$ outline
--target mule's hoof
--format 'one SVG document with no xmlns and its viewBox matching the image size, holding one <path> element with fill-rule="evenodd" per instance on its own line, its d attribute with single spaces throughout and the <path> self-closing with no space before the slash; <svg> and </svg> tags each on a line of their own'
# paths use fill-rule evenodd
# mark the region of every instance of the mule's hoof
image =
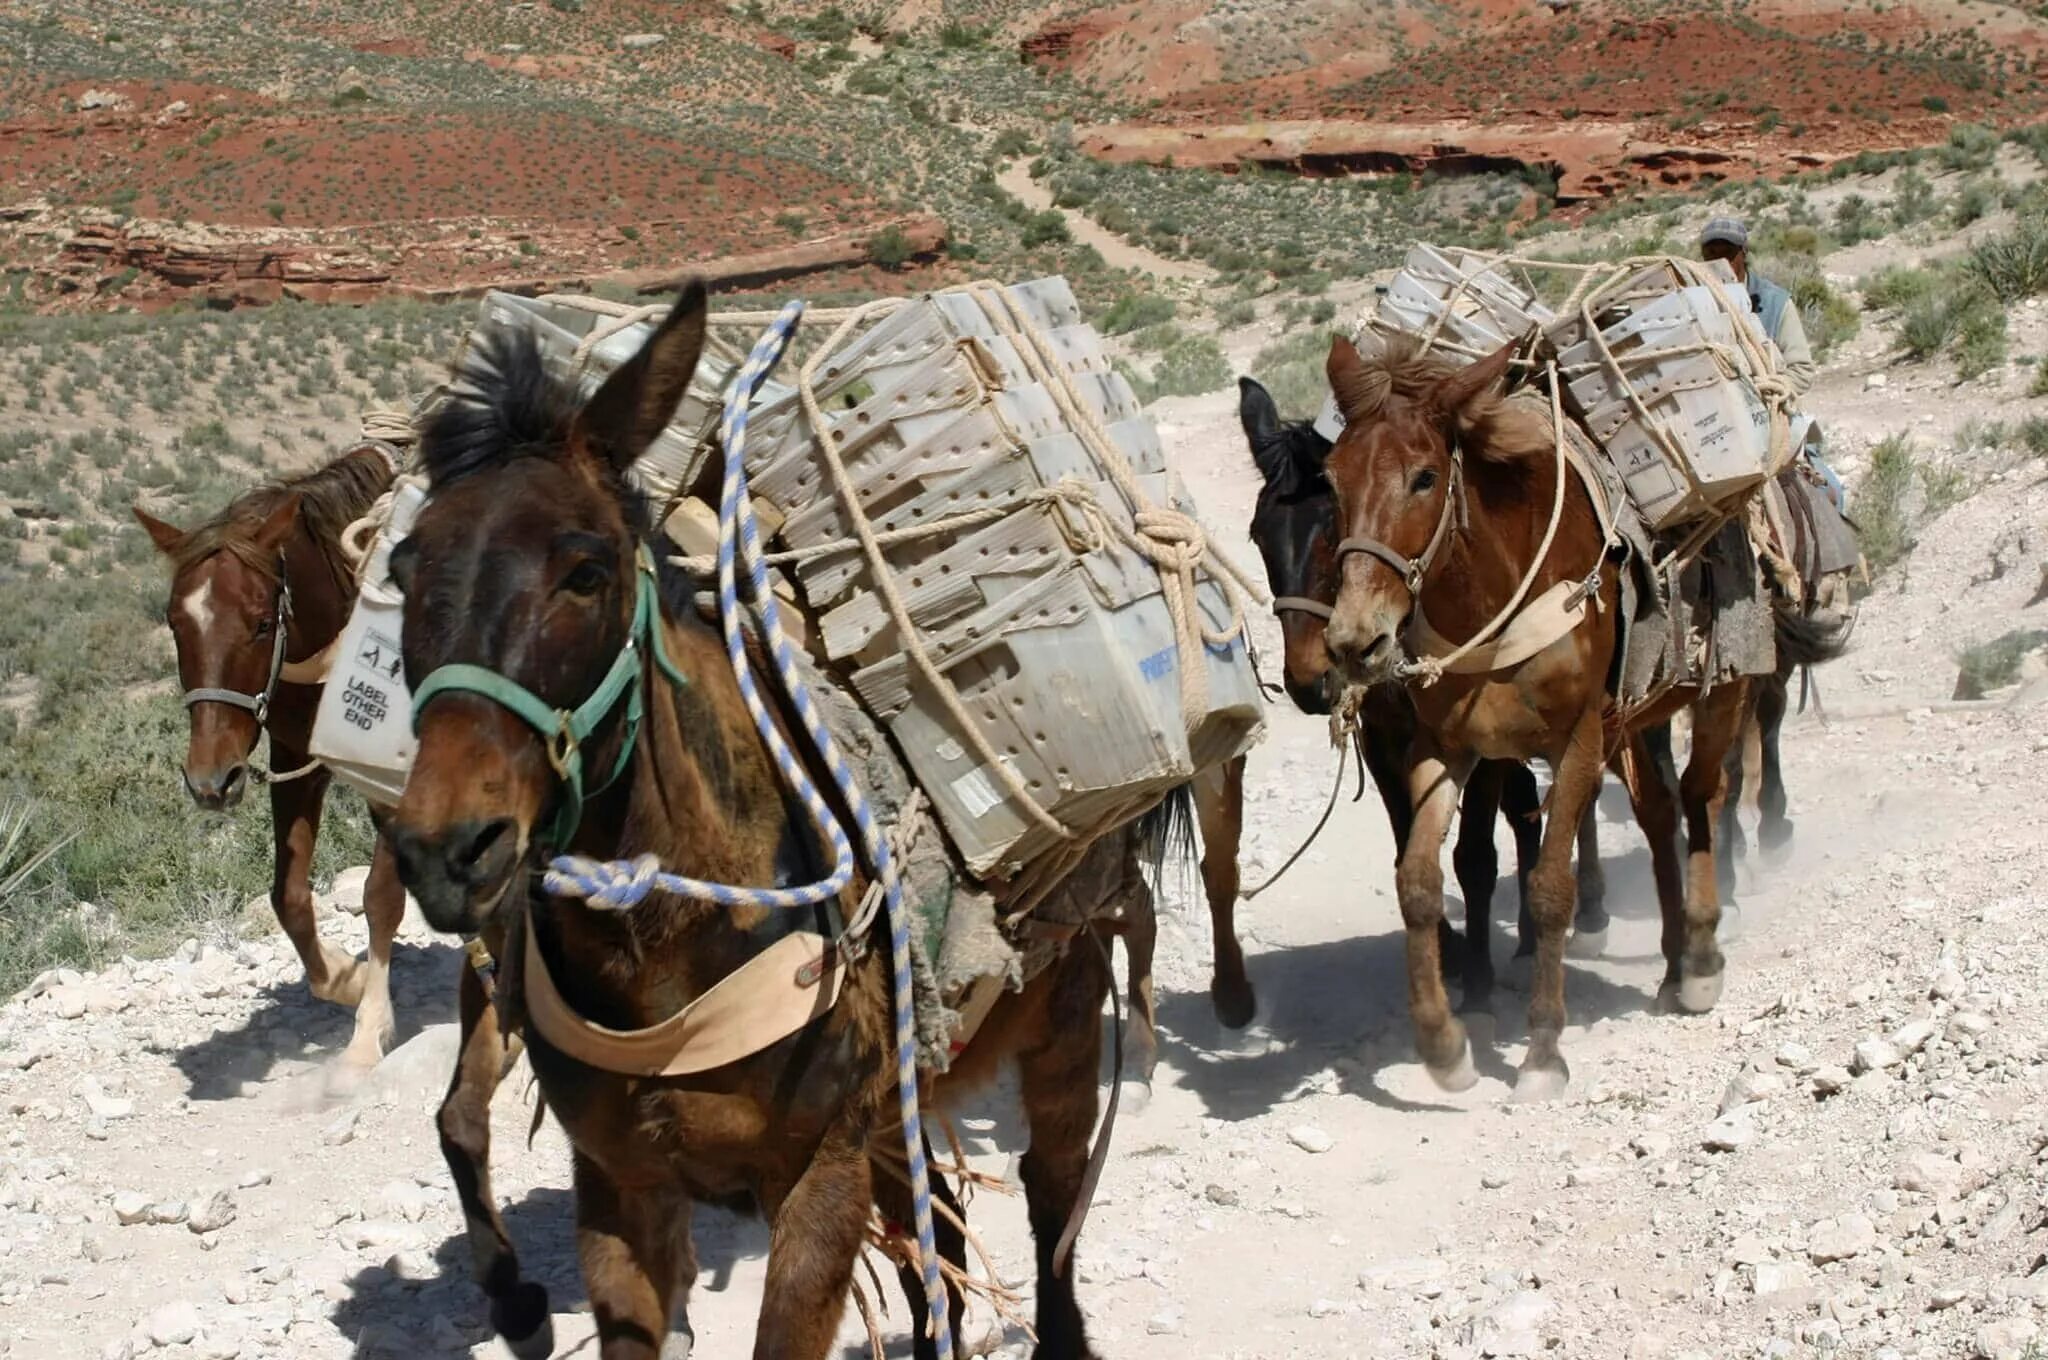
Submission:
<svg viewBox="0 0 2048 1360">
<path fill-rule="evenodd" d="M 1774 869 L 1782 867 L 1792 859 L 1793 847 L 1789 830 L 1782 837 L 1775 839 L 1766 838 L 1761 841 L 1758 857 L 1765 867 Z"/>
<path fill-rule="evenodd" d="M 1142 1114 L 1148 1109 L 1153 1097 L 1153 1088 L 1150 1080 L 1127 1079 L 1120 1082 L 1119 1104 L 1121 1112 L 1132 1115 Z"/>
<path fill-rule="evenodd" d="M 540 1284 L 530 1281 L 520 1281 L 507 1296 L 492 1300 L 490 1311 L 491 1325 L 515 1360 L 549 1360 L 554 1350 L 554 1333 L 547 1292 Z"/>
<path fill-rule="evenodd" d="M 1683 978 L 1677 988 L 1677 1002 L 1680 1009 L 1686 1013 L 1695 1015 L 1706 1013 L 1714 1008 L 1721 996 L 1725 976 L 1722 972 L 1708 975 L 1694 975 Z"/>
<path fill-rule="evenodd" d="M 1741 907 L 1733 902 L 1726 902 L 1721 905 L 1716 931 L 1716 938 L 1719 943 L 1726 944 L 1740 939 L 1743 932 L 1743 916 Z"/>
<path fill-rule="evenodd" d="M 1512 1100 L 1519 1104 L 1546 1102 L 1561 1099 L 1567 1092 L 1570 1079 L 1568 1067 L 1562 1058 L 1557 1058 L 1554 1063 L 1520 1069 L 1517 1075 Z"/>
<path fill-rule="evenodd" d="M 1568 957 L 1585 960 L 1593 960 L 1603 957 L 1607 946 L 1608 928 L 1604 926 L 1597 929 L 1575 931 L 1567 941 L 1566 952 Z"/>
<path fill-rule="evenodd" d="M 1468 1035 L 1463 1038 L 1459 1054 L 1450 1064 L 1440 1067 L 1434 1064 L 1426 1064 L 1430 1077 L 1440 1089 L 1450 1093 L 1464 1092 L 1472 1088 L 1479 1078 L 1474 1061 L 1471 1041 Z"/>
<path fill-rule="evenodd" d="M 1482 1049 L 1490 1049 L 1494 1046 L 1497 1035 L 1497 1018 L 1490 1009 L 1461 1010 L 1457 1013 L 1466 1028 L 1468 1055 Z"/>
<path fill-rule="evenodd" d="M 671 1332 L 664 1340 L 659 1353 L 659 1360 L 690 1360 L 694 1349 L 694 1335 L 688 1332 Z"/>
<path fill-rule="evenodd" d="M 1211 984 L 1212 1005 L 1218 1022 L 1226 1028 L 1234 1030 L 1244 1029 L 1256 1016 L 1257 1010 L 1255 993 L 1249 983 L 1238 985 Z"/>
</svg>

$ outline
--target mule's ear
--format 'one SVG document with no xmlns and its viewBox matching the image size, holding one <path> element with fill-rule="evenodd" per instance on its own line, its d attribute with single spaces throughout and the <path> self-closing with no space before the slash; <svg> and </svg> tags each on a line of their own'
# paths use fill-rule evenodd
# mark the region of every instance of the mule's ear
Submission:
<svg viewBox="0 0 2048 1360">
<path fill-rule="evenodd" d="M 701 277 L 688 280 L 665 318 L 637 353 L 608 377 L 578 415 L 575 424 L 585 443 L 621 473 L 637 459 L 670 422 L 696 369 L 705 339 L 708 293 Z"/>
<path fill-rule="evenodd" d="M 1375 415 L 1383 404 L 1391 385 L 1386 369 L 1368 366 L 1351 341 L 1340 334 L 1333 338 L 1326 366 L 1326 375 L 1347 426 L 1367 421 Z"/>
<path fill-rule="evenodd" d="M 1270 483 L 1283 470 L 1286 450 L 1281 439 L 1282 429 L 1278 408 L 1267 389 L 1253 378 L 1241 376 L 1239 414 L 1242 427 L 1253 457 L 1264 479 Z"/>
<path fill-rule="evenodd" d="M 301 503 L 301 496 L 295 492 L 283 497 L 278 504 L 265 518 L 253 537 L 253 541 L 261 548 L 269 550 L 281 547 L 296 525 Z"/>
<path fill-rule="evenodd" d="M 1483 397 L 1495 395 L 1507 376 L 1511 360 L 1519 342 L 1511 341 L 1491 355 L 1451 374 L 1440 383 L 1431 396 L 1431 402 L 1439 412 L 1452 417 L 1463 415 L 1474 402 Z"/>
<path fill-rule="evenodd" d="M 150 538 L 160 553 L 167 556 L 175 554 L 187 539 L 185 532 L 166 522 L 153 516 L 137 504 L 131 507 L 134 517 Z"/>
</svg>

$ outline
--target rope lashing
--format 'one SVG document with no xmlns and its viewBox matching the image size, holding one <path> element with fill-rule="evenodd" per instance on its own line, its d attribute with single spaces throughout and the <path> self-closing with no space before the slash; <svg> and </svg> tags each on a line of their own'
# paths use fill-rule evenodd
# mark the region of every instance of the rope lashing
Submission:
<svg viewBox="0 0 2048 1360">
<path fill-rule="evenodd" d="M 726 459 L 719 518 L 718 587 L 722 629 L 729 659 L 744 701 L 787 786 L 804 802 L 816 825 L 831 841 L 836 863 L 832 877 L 802 889 L 737 888 L 678 878 L 648 864 L 649 857 L 600 865 L 573 856 L 556 859 L 544 877 L 547 890 L 627 910 L 657 888 L 737 905 L 803 906 L 837 894 L 852 877 L 852 854 L 845 834 L 800 761 L 789 748 L 759 695 L 745 648 L 737 586 L 736 559 L 744 557 L 752 602 L 781 687 L 853 817 L 882 893 L 889 924 L 899 1112 L 913 1196 L 918 1252 L 929 1308 L 929 1331 L 941 1360 L 953 1360 L 948 1301 L 937 1250 L 919 1099 L 909 916 L 903 897 L 894 851 L 816 707 L 800 674 L 767 573 L 747 482 L 744 457 L 749 403 L 789 344 L 804 308 L 794 301 L 785 306 L 753 348 L 725 395 L 720 441 Z"/>
</svg>

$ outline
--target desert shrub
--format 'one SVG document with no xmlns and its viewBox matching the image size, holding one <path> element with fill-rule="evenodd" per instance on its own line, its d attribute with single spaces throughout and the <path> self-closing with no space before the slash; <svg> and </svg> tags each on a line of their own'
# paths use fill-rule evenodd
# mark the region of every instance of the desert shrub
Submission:
<svg viewBox="0 0 2048 1360">
<path fill-rule="evenodd" d="M 1874 275 L 1860 281 L 1859 288 L 1867 305 L 1878 311 L 1901 310 L 1922 299 L 1934 290 L 1938 280 L 1934 271 L 1923 268 L 1887 266 Z"/>
<path fill-rule="evenodd" d="M 2032 456 L 2038 458 L 2048 457 L 2048 416 L 2028 416 L 2018 424 L 2015 433 L 2016 442 Z"/>
<path fill-rule="evenodd" d="M 2008 356 L 2007 319 L 2003 308 L 1991 303 L 1979 302 L 1965 307 L 1958 329 L 1954 352 L 1960 378 L 1967 381 L 2005 363 Z"/>
<path fill-rule="evenodd" d="M 1331 335 L 1326 329 L 1316 327 L 1295 333 L 1262 349 L 1253 361 L 1252 373 L 1270 392 L 1283 415 L 1293 419 L 1311 418 L 1319 412 L 1329 391 L 1325 370 Z"/>
<path fill-rule="evenodd" d="M 1957 655 L 1958 675 L 1956 698 L 1979 698 L 2018 679 L 2024 659 L 2030 654 L 2048 650 L 2048 631 L 2021 628 L 1967 648 Z"/>
<path fill-rule="evenodd" d="M 1162 397 L 1205 394 L 1226 387 L 1231 380 L 1230 367 L 1219 343 L 1211 336 L 1184 335 L 1160 354 L 1149 376 L 1142 376 L 1133 384 L 1141 401 L 1147 404 Z"/>
<path fill-rule="evenodd" d="M 1911 550 L 1911 501 L 1916 481 L 1915 460 L 1909 435 L 1897 432 L 1882 440 L 1871 449 L 1868 469 L 1853 494 L 1861 549 L 1873 574 L 1880 574 L 1904 558 Z"/>
<path fill-rule="evenodd" d="M 1221 303 L 1217 306 L 1215 314 L 1219 324 L 1225 327 L 1243 327 L 1254 323 L 1257 318 L 1257 308 L 1250 299 L 1233 299 Z"/>
<path fill-rule="evenodd" d="M 1815 261 L 1809 257 L 1795 256 L 1781 262 L 1774 276 L 1791 294 L 1816 359 L 1824 361 L 1836 347 L 1855 336 L 1860 329 L 1861 319 L 1854 305 L 1831 286 Z"/>
<path fill-rule="evenodd" d="M 880 267 L 892 270 L 899 269 L 911 260 L 914 254 L 912 243 L 899 226 L 892 223 L 876 234 L 868 241 L 867 251 L 869 258 Z"/>
<path fill-rule="evenodd" d="M 1143 328 L 1131 336 L 1131 346 L 1142 353 L 1163 354 L 1185 341 L 1188 334 L 1177 324 L 1170 321 Z"/>
<path fill-rule="evenodd" d="M 1951 201 L 1949 208 L 1949 218 L 1952 225 L 1958 228 L 1965 227 L 1989 215 L 1998 205 L 1998 195 L 1993 186 L 1980 179 L 1974 179 L 1962 187 Z"/>
<path fill-rule="evenodd" d="M 1938 275 L 1932 288 L 1903 310 L 1899 333 L 1899 346 L 1910 358 L 1926 361 L 1946 351 L 1955 357 L 1964 378 L 1975 377 L 2006 358 L 2006 318 L 1997 300 L 1972 278 L 1955 274 Z"/>
<path fill-rule="evenodd" d="M 1976 245 L 1963 262 L 1963 271 L 2000 302 L 2009 304 L 2048 290 L 2048 215 L 2024 215 L 2012 232 Z"/>
<path fill-rule="evenodd" d="M 1125 334 L 1173 320 L 1177 313 L 1177 305 L 1172 298 L 1149 292 L 1126 292 L 1119 295 L 1109 307 L 1095 319 L 1097 330 L 1110 335 Z"/>
<path fill-rule="evenodd" d="M 2034 373 L 2029 388 L 2028 395 L 2034 397 L 2048 396 L 2048 359 L 2036 359 Z"/>
<path fill-rule="evenodd" d="M 2001 140 L 1998 132 L 1982 125 L 1965 123 L 1952 126 L 1946 143 L 1938 155 L 1944 168 L 1953 171 L 1983 170 L 1991 165 Z"/>
<path fill-rule="evenodd" d="M 1066 243 L 1071 240 L 1071 234 L 1063 215 L 1056 210 L 1048 209 L 1034 213 L 1023 222 L 1020 234 L 1022 245 L 1028 249 L 1044 245 Z"/>
</svg>

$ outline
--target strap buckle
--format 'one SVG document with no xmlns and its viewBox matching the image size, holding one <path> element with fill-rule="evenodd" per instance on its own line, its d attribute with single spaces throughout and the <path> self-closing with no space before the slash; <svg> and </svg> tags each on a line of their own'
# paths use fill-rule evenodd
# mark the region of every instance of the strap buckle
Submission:
<svg viewBox="0 0 2048 1360">
<path fill-rule="evenodd" d="M 550 764 L 556 775 L 564 781 L 570 778 L 572 763 L 577 757 L 580 743 L 573 726 L 573 715 L 566 710 L 557 710 L 558 726 L 546 741 L 546 753 Z"/>
</svg>

